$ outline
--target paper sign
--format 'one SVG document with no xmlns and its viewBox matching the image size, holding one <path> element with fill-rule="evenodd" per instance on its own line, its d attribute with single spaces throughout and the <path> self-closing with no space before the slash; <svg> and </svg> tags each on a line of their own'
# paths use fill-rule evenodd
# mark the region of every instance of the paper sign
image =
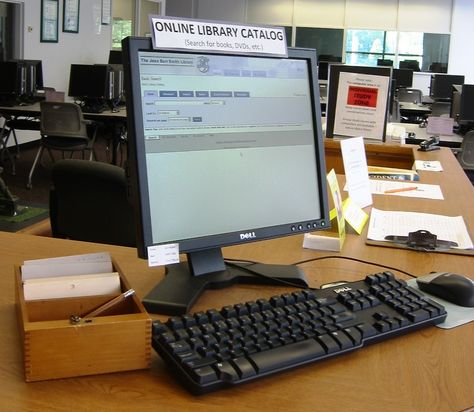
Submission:
<svg viewBox="0 0 474 412">
<path fill-rule="evenodd" d="M 442 164 L 438 161 L 431 161 L 415 160 L 415 166 L 416 170 L 429 171 L 434 171 L 439 172 L 443 171 Z"/>
<path fill-rule="evenodd" d="M 358 205 L 354 203 L 350 197 L 343 202 L 343 212 L 345 221 L 356 231 L 356 233 L 360 235 L 369 217 L 368 214 L 363 211 Z"/>
<path fill-rule="evenodd" d="M 390 77 L 357 73 L 340 72 L 337 93 L 337 102 L 334 121 L 334 133 L 338 135 L 347 136 L 357 136 L 362 135 L 367 138 L 377 139 L 382 140 L 384 135 L 385 120 L 389 81 Z"/>
<path fill-rule="evenodd" d="M 353 201 L 361 208 L 368 206 L 372 204 L 372 200 L 368 170 L 363 139 L 361 136 L 356 138 L 346 139 L 341 141 L 341 150 L 342 154 L 348 192 Z"/>
<path fill-rule="evenodd" d="M 287 49 L 286 35 L 283 27 L 247 25 L 223 22 L 206 21 L 190 19 L 181 19 L 150 15 L 149 19 L 151 27 L 152 39 L 154 48 L 188 49 L 197 50 L 209 50 L 230 53 L 252 53 L 277 55 L 287 57 Z"/>
<path fill-rule="evenodd" d="M 427 134 L 446 135 L 452 135 L 453 133 L 454 119 L 447 117 L 443 117 L 429 116 L 427 123 Z"/>
<path fill-rule="evenodd" d="M 171 244 L 159 245 L 153 246 L 149 246 L 147 250 L 148 254 L 148 263 L 149 267 L 156 266 L 163 266 L 165 265 L 179 263 L 179 243 L 173 243 Z"/>
<path fill-rule="evenodd" d="M 336 215 L 340 244 L 341 248 L 345 239 L 345 223 L 343 211 L 342 201 L 340 189 L 334 169 L 333 169 L 327 174 L 327 179 L 330 190 L 335 207 L 336 211 Z"/>
</svg>

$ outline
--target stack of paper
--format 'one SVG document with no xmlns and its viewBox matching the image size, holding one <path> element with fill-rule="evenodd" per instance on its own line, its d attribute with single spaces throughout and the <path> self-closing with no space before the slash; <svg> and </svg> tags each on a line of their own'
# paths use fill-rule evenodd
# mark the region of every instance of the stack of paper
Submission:
<svg viewBox="0 0 474 412">
<path fill-rule="evenodd" d="M 21 268 L 23 288 L 25 300 L 33 300 L 111 294 L 119 294 L 121 290 L 119 273 L 113 271 L 113 267 L 110 255 L 106 253 L 94 253 L 56 258 L 32 260 L 25 261 Z"/>
</svg>

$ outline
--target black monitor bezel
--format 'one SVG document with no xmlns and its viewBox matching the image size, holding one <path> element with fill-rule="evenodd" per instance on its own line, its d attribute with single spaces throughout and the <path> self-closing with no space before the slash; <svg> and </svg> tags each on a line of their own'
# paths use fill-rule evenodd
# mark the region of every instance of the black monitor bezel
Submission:
<svg viewBox="0 0 474 412">
<path fill-rule="evenodd" d="M 147 247 L 153 245 L 150 224 L 150 213 L 147 200 L 148 196 L 146 167 L 142 159 L 145 152 L 144 139 L 136 139 L 136 135 L 143 136 L 143 130 L 140 91 L 140 85 L 136 83 L 139 78 L 138 60 L 130 56 L 138 56 L 138 51 L 150 51 L 188 53 L 196 53 L 195 50 L 168 49 L 154 50 L 150 38 L 128 37 L 122 42 L 123 50 L 126 93 L 127 97 L 127 110 L 129 149 L 129 173 L 131 186 L 130 195 L 136 212 L 137 232 L 137 243 L 138 255 L 143 258 L 147 258 Z M 228 246 L 307 232 L 330 227 L 325 174 L 326 174 L 323 138 L 321 120 L 321 112 L 319 102 L 319 87 L 317 70 L 316 51 L 312 49 L 288 48 L 288 57 L 307 60 L 310 68 L 311 88 L 313 101 L 318 103 L 313 106 L 313 125 L 315 132 L 320 138 L 316 139 L 315 146 L 317 165 L 318 169 L 323 175 L 320 179 L 319 197 L 322 217 L 315 220 L 316 227 L 310 227 L 304 226 L 309 222 L 295 222 L 291 225 L 285 225 L 285 231 L 282 226 L 256 229 L 249 228 L 256 232 L 256 237 L 252 239 L 239 240 L 236 232 L 179 241 L 180 247 L 180 252 L 190 252 Z M 202 50 L 202 54 L 221 54 Z M 297 231 L 292 231 L 288 228 L 296 224 Z M 298 223 L 302 223 L 303 227 L 298 228 Z"/>
</svg>

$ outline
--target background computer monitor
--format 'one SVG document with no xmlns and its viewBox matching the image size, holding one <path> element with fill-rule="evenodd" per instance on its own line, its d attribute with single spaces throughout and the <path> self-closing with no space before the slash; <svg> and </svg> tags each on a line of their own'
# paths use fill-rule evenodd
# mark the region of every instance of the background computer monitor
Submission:
<svg viewBox="0 0 474 412">
<path fill-rule="evenodd" d="M 39 90 L 43 89 L 43 79 L 42 60 L 32 60 L 16 59 L 11 61 L 17 62 L 21 78 L 20 94 L 26 97 L 32 97 Z"/>
<path fill-rule="evenodd" d="M 72 64 L 70 68 L 70 72 L 68 94 L 69 96 L 81 99 L 86 98 L 96 98 L 94 99 L 105 98 L 108 94 L 108 69 L 107 65 Z"/>
<path fill-rule="evenodd" d="M 452 93 L 452 87 L 455 83 L 460 85 L 464 84 L 465 76 L 463 75 L 436 74 L 431 76 L 430 91 L 430 96 L 435 99 L 442 100 L 450 100 Z"/>
<path fill-rule="evenodd" d="M 454 120 L 458 122 L 460 109 L 461 101 L 462 89 L 462 85 L 453 85 L 452 88 L 451 100 L 450 105 L 450 117 L 454 119 Z"/>
<path fill-rule="evenodd" d="M 0 62 L 0 93 L 1 97 L 5 100 L 9 98 L 16 98 L 18 93 L 19 77 L 19 66 L 17 62 L 10 61 L 4 62 Z"/>
<path fill-rule="evenodd" d="M 204 288 L 227 285 L 234 279 L 256 282 L 258 277 L 249 277 L 248 270 L 291 279 L 299 275 L 296 266 L 249 264 L 235 266 L 223 260 L 221 247 L 303 233 L 329 227 L 326 182 L 326 177 L 315 50 L 289 48 L 289 58 L 277 57 L 226 55 L 153 49 L 149 38 L 128 38 L 123 41 L 129 147 L 129 169 L 132 201 L 137 212 L 138 255 L 147 258 L 148 247 L 157 246 L 165 250 L 178 244 L 179 252 L 187 253 L 187 263 L 169 265 L 167 277 L 142 301 L 150 312 L 173 313 L 184 312 Z"/>
<path fill-rule="evenodd" d="M 474 125 L 474 84 L 463 84 L 462 87 L 459 112 L 459 123 L 469 123 Z"/>
<path fill-rule="evenodd" d="M 122 64 L 122 50 L 110 50 L 109 52 L 108 63 L 111 64 Z"/>
<path fill-rule="evenodd" d="M 398 69 L 394 68 L 392 72 L 392 77 L 396 82 L 396 87 L 399 88 L 410 88 L 412 87 L 413 79 L 413 70 L 409 69 Z"/>
<path fill-rule="evenodd" d="M 328 80 L 329 62 L 325 61 L 319 61 L 318 64 L 318 79 L 321 80 Z"/>
</svg>

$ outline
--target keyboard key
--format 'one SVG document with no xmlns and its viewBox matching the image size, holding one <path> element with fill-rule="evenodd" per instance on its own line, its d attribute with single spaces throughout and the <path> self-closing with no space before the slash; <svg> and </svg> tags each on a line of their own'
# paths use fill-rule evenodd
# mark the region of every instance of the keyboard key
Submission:
<svg viewBox="0 0 474 412">
<path fill-rule="evenodd" d="M 321 345 L 313 339 L 307 340 L 268 350 L 268 351 L 256 353 L 249 356 L 250 361 L 255 365 L 256 369 L 259 373 L 265 373 L 273 370 L 277 370 L 286 366 L 301 363 L 324 355 L 325 351 Z"/>
<path fill-rule="evenodd" d="M 248 377 L 256 375 L 256 371 L 250 361 L 243 357 L 233 359 L 230 361 L 233 365 L 237 371 L 237 372 L 242 379 L 248 378 Z"/>
</svg>

